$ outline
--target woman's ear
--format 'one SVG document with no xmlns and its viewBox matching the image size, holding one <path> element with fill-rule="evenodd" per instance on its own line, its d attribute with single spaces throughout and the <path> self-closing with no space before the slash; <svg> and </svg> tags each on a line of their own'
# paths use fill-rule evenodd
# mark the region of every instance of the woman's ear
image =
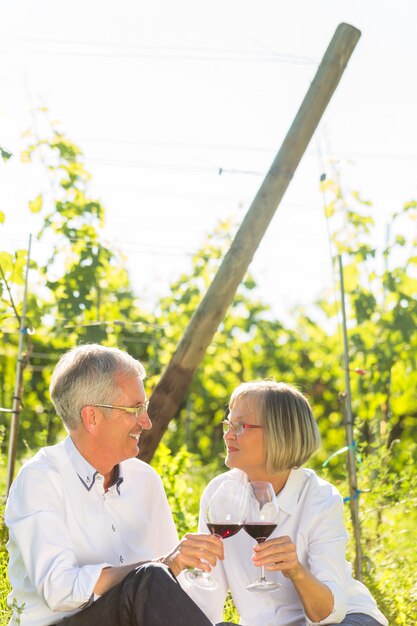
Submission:
<svg viewBox="0 0 417 626">
<path fill-rule="evenodd" d="M 95 432 L 97 425 L 97 416 L 95 407 L 91 406 L 84 406 L 81 410 L 81 418 L 84 426 L 87 431 L 92 434 Z"/>
</svg>

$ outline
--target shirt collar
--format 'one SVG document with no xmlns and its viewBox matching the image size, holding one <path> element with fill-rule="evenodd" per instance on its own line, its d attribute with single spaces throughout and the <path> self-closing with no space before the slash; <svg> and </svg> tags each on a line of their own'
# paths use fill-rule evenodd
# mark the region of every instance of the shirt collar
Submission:
<svg viewBox="0 0 417 626">
<path fill-rule="evenodd" d="M 281 510 L 290 515 L 295 515 L 298 503 L 303 486 L 308 478 L 308 474 L 300 468 L 291 470 L 286 483 L 281 492 L 277 495 L 277 499 L 280 510 Z M 247 482 L 248 480 L 247 475 L 242 471 L 235 468 L 230 471 L 230 475 L 236 480 L 243 482 Z"/>
<path fill-rule="evenodd" d="M 87 491 L 91 491 L 94 484 L 99 473 L 79 452 L 70 436 L 69 436 L 64 440 L 64 445 L 70 461 L 76 472 L 81 482 Z M 116 486 L 117 492 L 120 496 L 120 486 L 123 481 L 122 470 L 120 464 L 117 464 L 114 468 L 114 474 L 112 483 L 110 487 Z"/>
<path fill-rule="evenodd" d="M 122 474 L 122 468 L 120 464 L 117 464 L 114 468 L 113 480 L 110 486 L 111 487 L 115 486 L 118 494 L 120 495 L 120 487 L 124 479 L 123 475 Z"/>
<path fill-rule="evenodd" d="M 295 515 L 301 491 L 303 486 L 307 480 L 307 476 L 302 469 L 294 469 L 291 470 L 286 483 L 281 492 L 277 495 L 277 499 L 280 509 L 290 515 Z"/>
</svg>

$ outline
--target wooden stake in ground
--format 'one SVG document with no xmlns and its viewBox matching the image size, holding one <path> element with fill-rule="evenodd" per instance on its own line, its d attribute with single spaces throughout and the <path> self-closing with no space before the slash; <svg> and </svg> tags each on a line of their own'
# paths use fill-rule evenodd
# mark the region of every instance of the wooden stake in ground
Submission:
<svg viewBox="0 0 417 626">
<path fill-rule="evenodd" d="M 359 30 L 348 24 L 340 24 L 337 28 L 308 91 L 276 157 L 237 233 L 234 240 L 206 294 L 194 314 L 171 360 L 164 371 L 150 399 L 149 412 L 154 427 L 142 435 L 140 457 L 146 461 L 150 461 L 171 419 L 175 416 L 188 389 L 196 370 L 200 364 L 216 330 L 223 318 L 277 208 L 337 86 L 361 34 Z"/>
<path fill-rule="evenodd" d="M 355 542 L 355 576 L 357 580 L 362 580 L 362 557 L 359 512 L 358 491 L 356 467 L 356 450 L 354 438 L 353 419 L 351 404 L 350 371 L 345 303 L 344 281 L 342 260 L 340 255 L 338 256 L 341 290 L 341 305 L 343 322 L 344 358 L 345 384 L 345 393 L 340 398 L 345 428 L 345 434 L 347 446 L 347 458 L 349 493 L 349 502 Z"/>
<path fill-rule="evenodd" d="M 6 496 L 8 495 L 14 475 L 14 470 L 17 448 L 20 413 L 22 387 L 23 367 L 23 350 L 24 338 L 26 330 L 25 325 L 26 306 L 28 285 L 28 279 L 30 263 L 31 241 L 31 236 L 30 234 L 28 248 L 26 269 L 25 282 L 22 310 L 20 321 L 20 327 L 16 373 L 12 410 L 11 424 L 9 438 L 8 459 L 6 489 Z"/>
</svg>

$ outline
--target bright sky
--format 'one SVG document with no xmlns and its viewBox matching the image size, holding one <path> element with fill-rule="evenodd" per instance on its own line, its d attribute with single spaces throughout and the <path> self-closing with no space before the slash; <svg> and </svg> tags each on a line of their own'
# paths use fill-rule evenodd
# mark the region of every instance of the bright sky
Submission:
<svg viewBox="0 0 417 626">
<path fill-rule="evenodd" d="M 382 230 L 390 214 L 417 195 L 417 79 L 417 0 L 255 0 L 71 0 L 0 0 L 0 146 L 17 155 L 6 165 L 0 163 L 0 208 L 8 217 L 0 227 L 1 247 L 26 247 L 34 222 L 21 218 L 26 202 L 47 189 L 47 180 L 18 163 L 22 132 L 32 124 L 31 107 L 46 105 L 52 118 L 60 120 L 64 131 L 84 151 L 86 166 L 93 176 L 93 191 L 107 208 L 108 236 L 127 256 L 134 286 L 150 302 L 168 290 L 168 282 L 190 267 L 192 256 L 219 220 L 236 214 L 242 220 L 285 136 L 339 22 L 348 22 L 363 32 L 337 90 L 250 268 L 258 283 L 261 296 L 279 316 L 287 316 L 292 305 L 309 303 L 333 282 L 319 177 L 326 162 L 336 158 L 344 189 L 358 189 L 363 197 L 372 200 Z M 33 256 L 42 254 L 42 245 L 34 243 Z"/>
</svg>

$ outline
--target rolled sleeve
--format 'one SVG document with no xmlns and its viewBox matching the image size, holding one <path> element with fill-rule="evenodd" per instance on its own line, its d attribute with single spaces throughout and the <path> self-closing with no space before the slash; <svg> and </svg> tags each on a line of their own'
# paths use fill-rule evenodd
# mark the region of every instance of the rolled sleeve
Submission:
<svg viewBox="0 0 417 626">
<path fill-rule="evenodd" d="M 90 565 L 79 568 L 63 569 L 51 572 L 50 576 L 42 583 L 43 597 L 46 604 L 52 611 L 71 611 L 85 606 L 90 602 L 92 598 L 96 598 L 94 594 L 94 589 L 103 569 L 109 565 L 104 563 L 97 565 Z M 64 590 L 66 590 L 67 594 L 63 594 Z"/>
<path fill-rule="evenodd" d="M 334 600 L 333 609 L 329 615 L 322 620 L 317 622 L 313 622 L 306 617 L 306 622 L 307 626 L 320 625 L 339 623 L 343 620 L 346 615 L 347 604 L 346 601 L 345 594 L 341 593 L 339 587 L 328 581 L 327 585 L 330 589 L 333 595 Z"/>
<path fill-rule="evenodd" d="M 345 560 L 347 536 L 343 521 L 343 504 L 340 496 L 335 489 L 330 497 L 316 512 L 315 523 L 311 525 L 309 544 L 309 567 L 311 572 L 318 580 L 329 588 L 333 596 L 333 610 L 327 617 L 318 622 L 312 622 L 306 617 L 306 624 L 323 624 L 338 623 L 342 621 L 346 615 L 348 604 L 348 580 L 346 574 L 346 560 Z"/>
</svg>

